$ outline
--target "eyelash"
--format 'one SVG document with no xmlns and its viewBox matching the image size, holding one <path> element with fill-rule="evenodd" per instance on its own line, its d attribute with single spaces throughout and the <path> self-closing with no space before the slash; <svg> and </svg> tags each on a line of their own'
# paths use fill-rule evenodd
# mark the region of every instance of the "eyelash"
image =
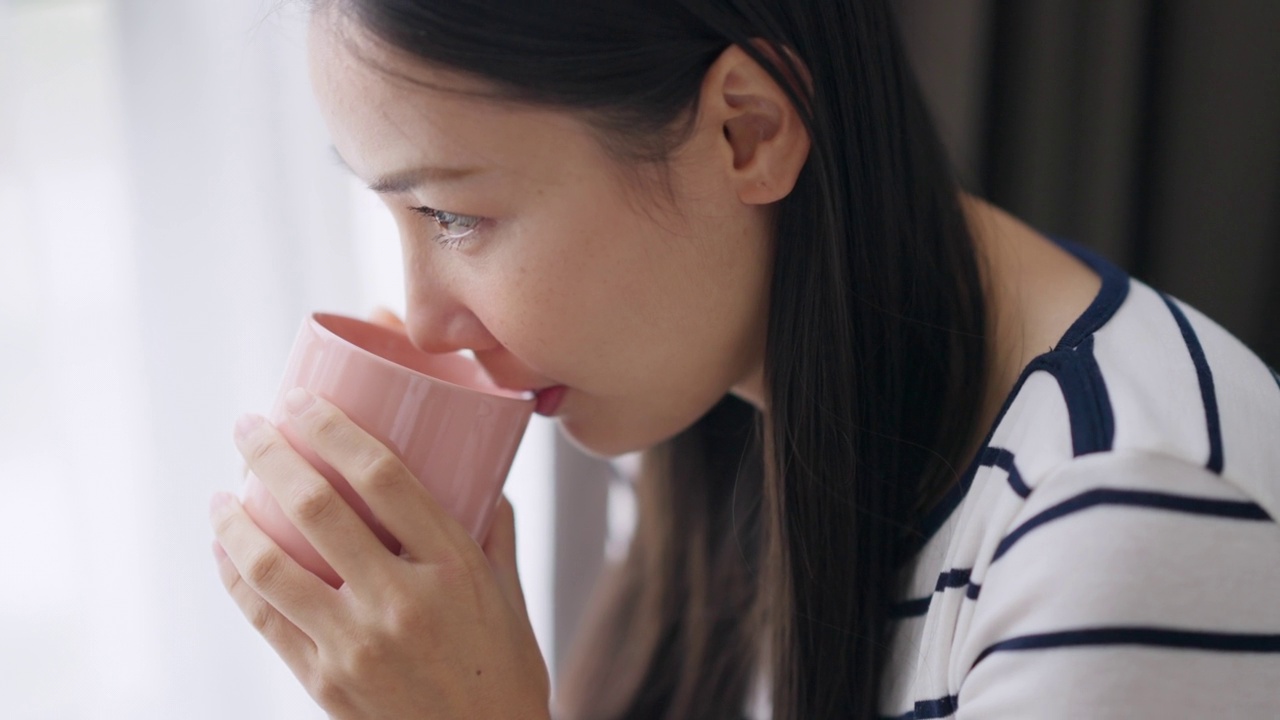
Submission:
<svg viewBox="0 0 1280 720">
<path fill-rule="evenodd" d="M 413 211 L 433 220 L 439 227 L 441 232 L 434 237 L 434 241 L 447 248 L 456 249 L 467 243 L 469 238 L 476 232 L 483 219 L 475 216 L 469 216 L 438 210 L 424 206 L 409 208 Z M 464 229 L 460 233 L 447 227 L 451 225 L 457 225 Z"/>
</svg>

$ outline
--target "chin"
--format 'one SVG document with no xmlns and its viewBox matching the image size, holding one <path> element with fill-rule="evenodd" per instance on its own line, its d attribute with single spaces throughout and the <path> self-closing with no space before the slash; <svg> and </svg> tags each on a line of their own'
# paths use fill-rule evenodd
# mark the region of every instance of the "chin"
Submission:
<svg viewBox="0 0 1280 720">
<path fill-rule="evenodd" d="M 605 433 L 593 432 L 591 428 L 584 428 L 566 420 L 562 420 L 557 424 L 563 436 L 575 447 L 580 451 L 589 456 L 604 460 L 609 460 L 625 454 L 648 449 L 652 444 L 625 443 L 625 439 Z"/>
<path fill-rule="evenodd" d="M 605 460 L 636 452 L 647 450 L 678 434 L 683 428 L 676 428 L 667 433 L 653 432 L 647 434 L 636 432 L 633 425 L 627 432 L 625 423 L 620 428 L 607 423 L 578 423 L 569 418 L 561 418 L 558 425 L 563 436 L 573 445 L 587 455 Z"/>
</svg>

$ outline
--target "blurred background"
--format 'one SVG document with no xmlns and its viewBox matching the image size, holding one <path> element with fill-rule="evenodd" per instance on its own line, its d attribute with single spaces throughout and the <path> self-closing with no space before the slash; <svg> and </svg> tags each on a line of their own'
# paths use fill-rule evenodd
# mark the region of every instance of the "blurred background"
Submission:
<svg viewBox="0 0 1280 720">
<path fill-rule="evenodd" d="M 1198 307 L 1247 343 L 1274 367 L 1280 362 L 1280 123 L 1280 1 L 1253 0 L 897 0 L 912 59 L 966 185 L 1041 229 L 1094 247 L 1138 277 Z"/>
<path fill-rule="evenodd" d="M 230 439 L 234 420 L 241 412 L 268 410 L 297 327 L 309 310 L 322 309 L 365 316 L 377 305 L 404 309 L 397 234 L 377 199 L 336 166 L 311 99 L 304 54 L 305 3 L 212 0 L 0 0 L 0 454 L 0 477 L 7 494 L 0 511 L 0 717 L 27 720 L 275 718 L 324 718 L 269 646 L 253 631 L 219 583 L 210 551 L 207 500 L 216 489 L 238 490 L 241 460 Z M 520 511 L 521 567 L 542 646 L 553 653 L 550 612 L 553 426 L 535 417 L 510 478 L 507 492 Z"/>
<path fill-rule="evenodd" d="M 237 488 L 241 461 L 231 442 L 231 425 L 241 412 L 267 409 L 300 318 L 317 308 L 364 316 L 378 305 L 403 309 L 397 235 L 375 199 L 335 166 L 310 96 L 304 60 L 305 3 L 270 0 L 0 0 L 0 484 L 0 716 L 22 720 L 324 718 L 263 640 L 250 628 L 218 582 L 209 549 L 206 501 L 215 490 Z M 1093 246 L 1143 279 L 1192 302 L 1280 366 L 1280 4 L 1270 0 L 897 0 L 912 58 L 965 184 L 1043 229 Z M 579 456 L 536 417 L 507 486 L 517 512 L 521 572 L 539 640 L 554 672 L 600 564 L 623 549 L 629 530 L 628 459 L 608 465 Z"/>
</svg>

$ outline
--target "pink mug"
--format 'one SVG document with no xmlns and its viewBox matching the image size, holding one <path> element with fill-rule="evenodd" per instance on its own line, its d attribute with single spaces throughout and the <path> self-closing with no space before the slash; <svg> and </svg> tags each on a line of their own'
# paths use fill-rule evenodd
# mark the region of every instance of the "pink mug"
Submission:
<svg viewBox="0 0 1280 720">
<path fill-rule="evenodd" d="M 418 350 L 403 333 L 357 319 L 318 312 L 304 320 L 296 338 L 273 409 L 268 416 L 295 449 L 329 481 L 391 551 L 398 554 L 401 545 L 380 524 L 350 484 L 320 458 L 292 431 L 282 401 L 289 389 L 300 386 L 335 404 L 360 426 L 393 451 L 439 502 L 479 543 L 486 537 L 507 474 L 536 403 L 533 393 L 507 390 L 496 386 L 478 363 L 460 354 L 429 354 Z M 249 472 L 240 496 L 248 513 L 291 557 L 336 588 L 342 579 L 288 519 L 257 477 Z"/>
</svg>

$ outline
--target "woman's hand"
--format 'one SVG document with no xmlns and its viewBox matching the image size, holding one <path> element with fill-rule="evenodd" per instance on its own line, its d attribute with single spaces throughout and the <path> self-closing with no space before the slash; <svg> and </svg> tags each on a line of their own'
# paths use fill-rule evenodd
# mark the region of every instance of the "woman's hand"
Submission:
<svg viewBox="0 0 1280 720">
<path fill-rule="evenodd" d="M 218 540 L 213 545 L 221 579 L 242 612 L 274 648 L 313 697 L 336 720 L 548 718 L 549 686 L 547 671 L 529 622 L 516 567 L 513 510 L 503 497 L 490 532 L 481 548 L 436 502 L 393 453 L 323 399 L 297 389 L 289 394 L 290 422 L 318 455 L 346 478 L 404 550 L 393 556 L 322 475 L 297 454 L 274 426 L 259 416 L 246 416 L 237 426 L 236 443 L 248 464 L 297 527 L 346 582 L 336 590 L 300 566 L 259 529 L 233 495 L 219 494 L 213 500 L 210 518 Z"/>
<path fill-rule="evenodd" d="M 403 333 L 406 331 L 404 321 L 391 310 L 382 306 L 378 306 L 370 315 L 369 322 Z"/>
</svg>

